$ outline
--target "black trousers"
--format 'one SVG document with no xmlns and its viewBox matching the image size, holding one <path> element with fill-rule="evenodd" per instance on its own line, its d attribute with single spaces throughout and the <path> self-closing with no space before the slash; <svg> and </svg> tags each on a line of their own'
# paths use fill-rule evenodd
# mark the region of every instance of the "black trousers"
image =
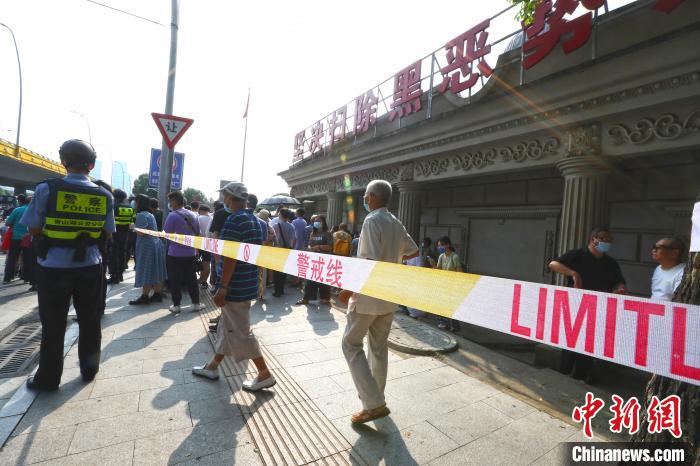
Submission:
<svg viewBox="0 0 700 466">
<path fill-rule="evenodd" d="M 274 287 L 274 295 L 282 295 L 284 292 L 284 285 L 287 278 L 287 274 L 278 271 L 274 271 L 273 279 Z"/>
<path fill-rule="evenodd" d="M 13 279 L 16 275 L 17 265 L 18 260 L 22 250 L 21 245 L 21 240 L 10 240 L 10 247 L 7 253 L 4 274 L 4 281 L 8 282 Z"/>
<path fill-rule="evenodd" d="M 38 290 L 39 312 L 42 328 L 42 337 L 40 349 L 39 367 L 34 378 L 40 384 L 47 387 L 54 387 L 60 384 L 63 368 L 63 347 L 69 306 L 72 298 L 78 319 L 79 331 L 78 351 L 81 373 L 87 376 L 93 376 L 99 369 L 101 341 L 101 329 L 98 309 L 99 301 L 102 297 L 102 265 L 97 265 L 71 269 L 38 267 Z"/>
<path fill-rule="evenodd" d="M 133 256 L 135 261 L 135 249 L 137 234 L 133 231 L 129 231 L 127 234 L 126 257 L 126 261 L 124 264 L 124 271 L 128 266 L 128 262 Z"/>
<path fill-rule="evenodd" d="M 168 285 L 171 292 L 171 296 L 173 304 L 178 306 L 181 304 L 182 292 L 182 288 L 183 284 L 187 287 L 192 303 L 200 303 L 199 288 L 197 280 L 195 264 L 196 260 L 196 256 L 188 257 L 177 257 L 168 255 L 166 261 L 168 276 Z"/>
<path fill-rule="evenodd" d="M 32 246 L 22 248 L 22 261 L 21 278 L 25 281 L 29 282 L 31 285 L 35 285 L 37 281 L 36 278 L 36 271 L 37 267 L 38 267 L 34 250 Z"/>
<path fill-rule="evenodd" d="M 306 280 L 305 285 L 304 299 L 308 301 L 312 301 L 317 299 L 317 296 L 324 300 L 330 300 L 331 290 L 329 285 L 321 284 L 317 282 L 310 280 Z"/>
<path fill-rule="evenodd" d="M 592 357 L 578 353 L 566 350 L 563 350 L 561 355 L 559 371 L 565 374 L 569 374 L 573 369 L 572 377 L 579 380 L 583 380 L 590 376 L 593 369 L 594 361 Z"/>
<path fill-rule="evenodd" d="M 124 271 L 127 267 L 127 246 L 129 231 L 121 231 L 117 230 L 112 237 L 112 246 L 109 259 L 109 275 L 113 278 L 117 278 L 121 280 Z"/>
</svg>

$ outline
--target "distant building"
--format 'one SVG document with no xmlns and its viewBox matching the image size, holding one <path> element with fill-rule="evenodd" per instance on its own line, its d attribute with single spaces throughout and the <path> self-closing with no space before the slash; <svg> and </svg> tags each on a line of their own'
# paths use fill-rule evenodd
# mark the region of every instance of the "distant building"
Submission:
<svg viewBox="0 0 700 466">
<path fill-rule="evenodd" d="M 111 178 L 112 182 L 111 184 L 113 188 L 118 188 L 124 190 L 130 196 L 132 189 L 133 185 L 131 176 L 128 172 L 127 165 L 125 162 L 115 161 L 112 165 L 112 169 Z"/>
<path fill-rule="evenodd" d="M 95 179 L 102 179 L 103 172 L 102 168 L 103 168 L 102 160 L 98 159 L 95 161 L 95 165 L 93 169 L 89 174 L 89 176 Z"/>
</svg>

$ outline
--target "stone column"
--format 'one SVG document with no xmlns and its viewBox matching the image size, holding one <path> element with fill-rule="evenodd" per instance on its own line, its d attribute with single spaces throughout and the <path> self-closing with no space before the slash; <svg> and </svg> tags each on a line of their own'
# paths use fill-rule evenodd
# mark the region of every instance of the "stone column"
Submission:
<svg viewBox="0 0 700 466">
<path fill-rule="evenodd" d="M 423 185 L 416 182 L 401 181 L 397 185 L 399 192 L 399 198 L 398 217 L 416 243 L 419 241 L 420 219 L 423 193 L 422 189 Z"/>
<path fill-rule="evenodd" d="M 343 201 L 346 193 L 340 192 L 330 192 L 326 194 L 328 202 L 327 207 L 327 218 L 326 218 L 329 229 L 333 227 L 331 226 L 337 225 L 342 222 L 343 206 Z"/>
<path fill-rule="evenodd" d="M 584 246 L 593 227 L 605 225 L 607 217 L 606 186 L 608 171 L 597 163 L 598 158 L 584 157 L 567 158 L 556 164 L 565 180 L 560 233 L 559 238 L 559 253 Z"/>
<path fill-rule="evenodd" d="M 606 224 L 608 218 L 606 192 L 607 177 L 610 171 L 611 164 L 609 160 L 602 156 L 600 150 L 600 125 L 594 124 L 589 126 L 576 128 L 569 131 L 569 145 L 566 157 L 557 163 L 557 167 L 561 172 L 565 180 L 560 231 L 558 245 L 559 253 L 585 246 L 590 232 L 594 227 Z"/>
</svg>

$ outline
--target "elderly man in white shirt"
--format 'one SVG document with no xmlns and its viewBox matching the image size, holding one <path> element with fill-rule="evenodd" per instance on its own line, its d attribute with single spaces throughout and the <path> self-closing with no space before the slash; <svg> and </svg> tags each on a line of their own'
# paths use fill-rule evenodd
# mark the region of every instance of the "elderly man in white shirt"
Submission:
<svg viewBox="0 0 700 466">
<path fill-rule="evenodd" d="M 388 338 L 397 304 L 345 291 L 340 296 L 341 301 L 349 300 L 348 305 L 347 323 L 342 342 L 342 347 L 355 385 L 363 406 L 363 410 L 353 415 L 350 421 L 354 424 L 361 424 L 388 415 L 390 412 L 386 405 L 384 395 L 388 365 Z M 360 236 L 357 257 L 384 262 L 400 263 L 418 256 L 418 248 L 399 220 L 394 217 L 387 209 L 392 193 L 391 185 L 387 181 L 375 180 L 368 184 L 364 198 L 365 209 L 370 212 L 364 221 Z M 369 358 L 365 354 L 362 341 L 369 332 Z"/>
<path fill-rule="evenodd" d="M 659 239 L 652 248 L 652 257 L 655 262 L 659 263 L 652 276 L 651 285 L 652 298 L 668 301 L 671 301 L 676 290 L 682 281 L 684 273 L 685 265 L 682 261 L 685 248 L 683 241 L 675 237 Z"/>
</svg>

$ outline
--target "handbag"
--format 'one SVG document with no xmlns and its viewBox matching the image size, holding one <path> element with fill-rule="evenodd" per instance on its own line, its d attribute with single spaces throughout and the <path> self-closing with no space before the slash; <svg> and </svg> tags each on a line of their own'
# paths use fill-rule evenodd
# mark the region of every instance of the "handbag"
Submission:
<svg viewBox="0 0 700 466">
<path fill-rule="evenodd" d="M 1 246 L 3 251 L 7 251 L 10 249 L 12 234 L 12 227 L 8 227 L 2 239 L 2 246 Z"/>
</svg>

